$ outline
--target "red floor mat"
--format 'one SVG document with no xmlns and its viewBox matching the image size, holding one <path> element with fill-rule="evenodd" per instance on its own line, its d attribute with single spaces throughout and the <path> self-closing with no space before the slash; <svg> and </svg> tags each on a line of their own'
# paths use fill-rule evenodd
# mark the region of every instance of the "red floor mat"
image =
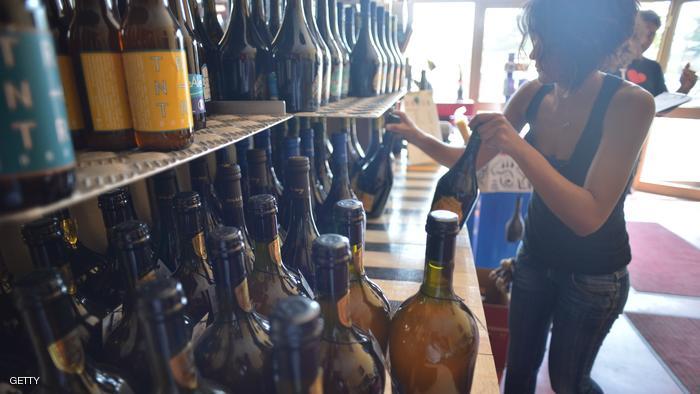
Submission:
<svg viewBox="0 0 700 394">
<path fill-rule="evenodd" d="M 627 225 L 632 253 L 632 261 L 629 267 L 632 287 L 639 291 L 700 297 L 700 249 L 687 242 L 664 227 L 656 223 L 628 222 Z"/>
<path fill-rule="evenodd" d="M 626 313 L 641 334 L 652 347 L 663 361 L 691 393 L 700 393 L 700 320 L 687 318 L 631 313 Z"/>
</svg>

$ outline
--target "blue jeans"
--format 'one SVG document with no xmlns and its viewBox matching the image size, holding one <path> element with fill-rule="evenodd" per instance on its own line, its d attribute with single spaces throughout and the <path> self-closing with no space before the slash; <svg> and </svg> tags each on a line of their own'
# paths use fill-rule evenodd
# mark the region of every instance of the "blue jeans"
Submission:
<svg viewBox="0 0 700 394">
<path fill-rule="evenodd" d="M 535 392 L 537 374 L 544 356 L 547 338 L 551 327 L 551 340 L 549 352 L 549 372 L 552 389 L 558 393 L 603 393 L 602 389 L 591 379 L 590 374 L 595 359 L 605 337 L 626 303 L 629 287 L 629 278 L 626 268 L 607 275 L 588 275 L 567 273 L 533 267 L 521 254 L 514 273 L 509 319 L 510 338 L 505 385 L 505 393 L 525 394 Z"/>
</svg>

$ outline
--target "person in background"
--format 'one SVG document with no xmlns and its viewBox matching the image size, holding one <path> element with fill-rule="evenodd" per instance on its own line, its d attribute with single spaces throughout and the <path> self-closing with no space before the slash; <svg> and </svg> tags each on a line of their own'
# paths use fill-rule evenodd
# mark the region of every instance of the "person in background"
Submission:
<svg viewBox="0 0 700 394">
<path fill-rule="evenodd" d="M 632 61 L 627 67 L 625 71 L 625 79 L 640 86 L 655 96 L 668 91 L 660 64 L 641 55 L 650 47 L 654 40 L 657 32 L 661 25 L 660 17 L 653 11 L 649 10 L 639 11 L 638 18 L 642 20 L 637 24 L 638 28 L 644 29 L 638 35 L 641 46 L 641 51 L 640 56 Z M 693 88 L 697 81 L 697 76 L 688 63 L 683 68 L 680 79 L 680 87 L 676 92 L 686 94 Z"/>
<path fill-rule="evenodd" d="M 538 79 L 526 83 L 512 96 L 503 113 L 478 114 L 469 125 L 483 139 L 476 164 L 481 167 L 498 154 L 510 154 L 535 188 L 527 213 L 524 237 L 516 259 L 509 315 L 510 338 L 505 385 L 505 393 L 534 393 L 538 374 L 550 332 L 549 371 L 552 389 L 559 393 L 603 393 L 591 376 L 591 371 L 597 354 L 614 321 L 623 310 L 629 290 L 629 278 L 626 266 L 632 260 L 624 215 L 625 187 L 654 115 L 653 97 L 638 86 L 611 75 L 598 71 L 632 34 L 638 7 L 637 0 L 529 0 L 525 6 L 520 28 L 534 42 L 530 57 L 536 64 Z M 387 125 L 386 129 L 399 133 L 444 166 L 452 167 L 464 151 L 464 147 L 449 146 L 417 128 L 405 113 L 399 113 L 402 123 Z M 527 123 L 531 129 L 523 139 L 519 134 Z"/>
</svg>

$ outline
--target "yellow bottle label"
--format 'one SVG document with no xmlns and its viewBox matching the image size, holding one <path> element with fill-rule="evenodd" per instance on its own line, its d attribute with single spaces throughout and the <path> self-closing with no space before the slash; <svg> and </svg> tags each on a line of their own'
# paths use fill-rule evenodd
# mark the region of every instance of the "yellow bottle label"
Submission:
<svg viewBox="0 0 700 394">
<path fill-rule="evenodd" d="M 91 117 L 94 131 L 111 131 L 132 129 L 132 120 L 129 105 L 124 75 L 124 70 L 120 53 L 101 52 L 103 53 L 82 53 L 80 56 L 89 104 Z"/>
<path fill-rule="evenodd" d="M 123 54 L 123 61 L 135 130 L 143 132 L 161 132 L 192 128 L 193 124 L 187 65 L 184 50 L 172 51 L 128 52 Z"/>
<path fill-rule="evenodd" d="M 76 374 L 82 373 L 84 369 L 85 358 L 79 330 L 75 329 L 63 337 L 50 344 L 47 350 L 56 368 L 65 373 Z"/>
<path fill-rule="evenodd" d="M 60 75 L 63 88 L 69 127 L 70 130 L 81 130 L 85 127 L 81 104 L 79 99 L 72 61 L 70 57 L 66 55 L 57 55 Z"/>
</svg>

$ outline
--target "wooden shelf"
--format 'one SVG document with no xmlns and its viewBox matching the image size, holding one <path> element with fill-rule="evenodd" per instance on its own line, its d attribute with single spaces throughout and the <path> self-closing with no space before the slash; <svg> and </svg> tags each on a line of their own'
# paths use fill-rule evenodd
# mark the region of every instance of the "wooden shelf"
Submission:
<svg viewBox="0 0 700 394">
<path fill-rule="evenodd" d="M 358 98 L 360 97 L 351 97 L 323 106 L 316 112 L 303 112 L 293 114 L 298 117 L 323 117 L 346 118 L 362 118 L 373 119 L 381 117 L 385 112 L 393 107 L 399 100 L 405 96 L 405 91 L 398 92 L 372 97 Z"/>
<path fill-rule="evenodd" d="M 0 224 L 26 222 L 97 196 L 108 191 L 151 176 L 222 148 L 291 118 L 290 114 L 262 115 L 228 115 L 214 114 L 207 117 L 207 128 L 195 132 L 195 141 L 190 147 L 179 151 L 165 152 L 142 151 L 136 150 L 120 152 L 98 151 L 77 152 L 77 167 L 76 171 L 77 181 L 76 189 L 70 197 L 42 206 L 0 215 Z"/>
</svg>

